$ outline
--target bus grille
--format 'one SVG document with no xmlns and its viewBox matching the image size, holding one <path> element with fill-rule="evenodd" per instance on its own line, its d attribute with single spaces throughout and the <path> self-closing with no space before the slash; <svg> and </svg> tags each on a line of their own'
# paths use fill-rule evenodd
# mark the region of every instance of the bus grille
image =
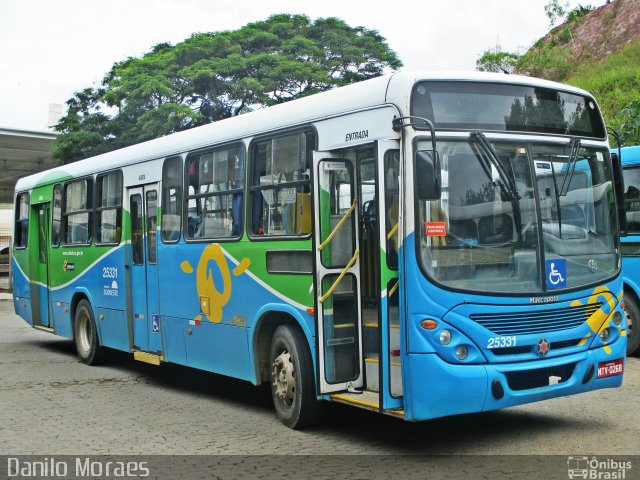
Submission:
<svg viewBox="0 0 640 480">
<path fill-rule="evenodd" d="M 528 334 L 562 330 L 578 327 L 602 306 L 602 302 L 592 304 L 539 311 L 533 311 L 518 313 L 501 313 L 471 314 L 470 318 L 495 334 L 502 335 Z"/>
</svg>

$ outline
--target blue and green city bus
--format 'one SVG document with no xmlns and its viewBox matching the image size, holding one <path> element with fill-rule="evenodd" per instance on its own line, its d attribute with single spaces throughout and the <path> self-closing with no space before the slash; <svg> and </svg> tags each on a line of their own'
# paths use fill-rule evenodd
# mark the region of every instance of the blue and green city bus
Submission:
<svg viewBox="0 0 640 480">
<path fill-rule="evenodd" d="M 624 298 L 628 336 L 627 355 L 631 356 L 640 352 L 640 146 L 621 148 L 619 153 L 623 169 L 624 186 L 625 190 L 624 199 L 627 227 L 627 234 L 621 238 Z M 614 155 L 618 154 L 618 150 L 612 150 Z"/>
<path fill-rule="evenodd" d="M 171 362 L 246 380 L 256 385 L 269 382 L 277 415 L 288 427 L 301 428 L 317 420 L 320 401 L 340 402 L 413 421 L 500 408 L 622 384 L 627 329 L 623 318 L 619 210 L 622 194 L 620 165 L 611 159 L 604 122 L 594 99 L 585 91 L 557 83 L 511 75 L 481 74 L 423 74 L 402 72 L 314 95 L 90 158 L 21 179 L 16 186 L 12 281 L 16 312 L 36 329 L 73 339 L 81 362 L 96 365 L 110 349 L 132 352 L 134 359 L 158 365 Z"/>
</svg>

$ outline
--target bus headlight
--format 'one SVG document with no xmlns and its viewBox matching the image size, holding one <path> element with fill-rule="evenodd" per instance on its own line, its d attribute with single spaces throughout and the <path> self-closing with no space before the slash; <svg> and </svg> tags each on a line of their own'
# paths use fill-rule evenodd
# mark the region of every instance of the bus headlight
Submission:
<svg viewBox="0 0 640 480">
<path fill-rule="evenodd" d="M 464 345 L 460 345 L 456 348 L 455 352 L 456 358 L 459 360 L 465 360 L 468 354 L 468 350 L 466 346 Z"/>
<path fill-rule="evenodd" d="M 610 335 L 609 328 L 606 328 L 599 334 L 602 340 L 602 341 L 606 343 L 608 340 Z"/>
<path fill-rule="evenodd" d="M 450 331 L 445 329 L 441 331 L 439 338 L 441 344 L 444 345 L 448 345 L 451 341 L 451 335 Z"/>
<path fill-rule="evenodd" d="M 612 320 L 615 325 L 618 326 L 621 324 L 622 320 L 622 315 L 619 311 L 615 311 L 613 315 Z"/>
</svg>

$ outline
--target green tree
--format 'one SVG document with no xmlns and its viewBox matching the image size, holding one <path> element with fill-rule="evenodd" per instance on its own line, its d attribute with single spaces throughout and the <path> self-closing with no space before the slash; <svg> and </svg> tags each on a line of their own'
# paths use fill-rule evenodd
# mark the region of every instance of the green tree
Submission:
<svg viewBox="0 0 640 480">
<path fill-rule="evenodd" d="M 618 119 L 620 123 L 619 130 L 624 145 L 631 146 L 640 144 L 640 99 L 636 99 L 631 102 L 623 109 L 618 114 Z"/>
<path fill-rule="evenodd" d="M 509 52 L 496 51 L 489 49 L 484 52 L 476 61 L 476 70 L 484 72 L 511 73 L 514 69 L 519 59 L 519 55 Z"/>
<path fill-rule="evenodd" d="M 403 64 L 378 32 L 361 27 L 352 27 L 337 18 L 321 18 L 314 21 L 303 15 L 278 14 L 233 31 L 196 34 L 175 46 L 165 43 L 159 44 L 141 58 L 131 58 L 115 63 L 98 88 L 83 90 L 67 101 L 68 110 L 55 129 L 61 133 L 54 144 L 53 158 L 65 163 L 239 114 L 249 110 L 280 103 L 378 76 L 389 70 L 399 69 Z"/>
<path fill-rule="evenodd" d="M 550 22 L 550 26 L 553 26 L 556 22 L 560 21 L 564 18 L 567 13 L 567 10 L 569 6 L 569 2 L 567 1 L 561 3 L 559 0 L 550 0 L 544 7 L 545 14 L 549 18 Z"/>
</svg>

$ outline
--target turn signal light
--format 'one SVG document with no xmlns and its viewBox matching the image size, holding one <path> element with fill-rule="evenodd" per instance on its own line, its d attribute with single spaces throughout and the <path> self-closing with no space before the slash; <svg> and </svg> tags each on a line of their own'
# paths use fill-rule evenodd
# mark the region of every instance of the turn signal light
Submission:
<svg viewBox="0 0 640 480">
<path fill-rule="evenodd" d="M 427 330 L 431 330 L 435 329 L 438 325 L 436 321 L 432 319 L 426 319 L 422 321 L 421 322 L 421 326 Z"/>
</svg>

